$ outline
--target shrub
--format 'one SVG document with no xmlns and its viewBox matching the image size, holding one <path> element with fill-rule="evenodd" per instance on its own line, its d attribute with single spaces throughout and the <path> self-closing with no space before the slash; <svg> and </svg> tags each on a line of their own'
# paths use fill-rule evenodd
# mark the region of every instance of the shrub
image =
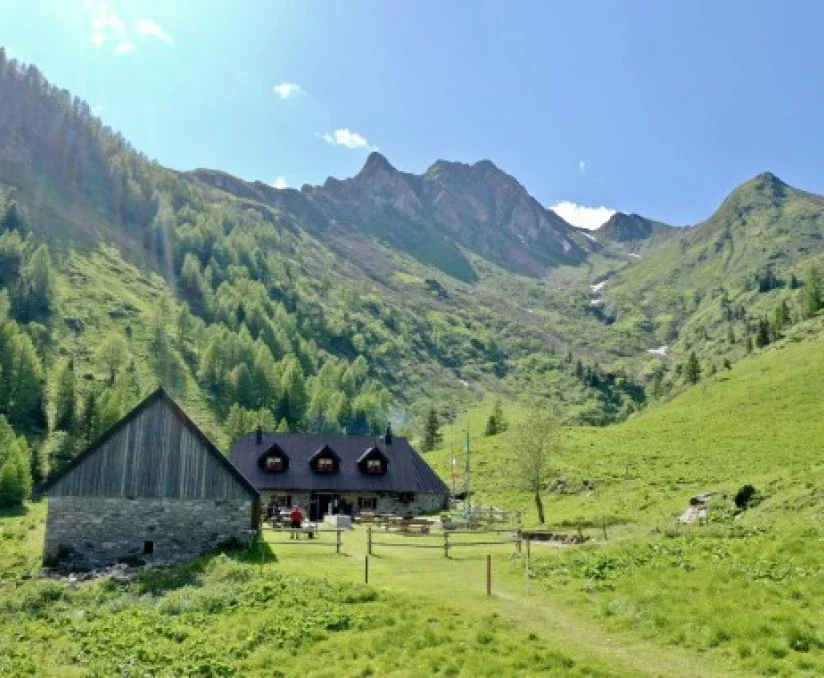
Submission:
<svg viewBox="0 0 824 678">
<path fill-rule="evenodd" d="M 756 488 L 750 484 L 746 484 L 739 489 L 734 498 L 735 505 L 741 510 L 748 508 L 753 499 L 757 493 Z"/>
</svg>

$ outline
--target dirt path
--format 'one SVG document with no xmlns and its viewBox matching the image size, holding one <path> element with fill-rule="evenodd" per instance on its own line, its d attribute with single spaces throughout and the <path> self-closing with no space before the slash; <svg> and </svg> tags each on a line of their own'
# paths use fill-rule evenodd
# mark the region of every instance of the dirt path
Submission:
<svg viewBox="0 0 824 678">
<path fill-rule="evenodd" d="M 535 590 L 527 597 L 523 579 L 515 575 L 516 570 L 509 561 L 512 547 L 467 548 L 454 558 L 446 559 L 439 549 L 396 548 L 376 547 L 369 563 L 370 585 L 391 592 L 430 598 L 435 602 L 469 610 L 481 615 L 497 613 L 500 617 L 516 622 L 525 634 L 533 633 L 553 647 L 580 660 L 600 660 L 614 675 L 700 677 L 738 675 L 716 665 L 706 657 L 677 648 L 653 644 L 625 633 L 613 634 L 573 611 L 547 593 Z M 277 546 L 280 570 L 363 582 L 364 576 L 365 540 L 362 531 L 358 530 L 345 536 L 345 556 L 335 556 L 334 549 Z M 486 597 L 486 551 L 493 553 L 493 596 Z M 395 541 L 381 535 L 385 542 Z"/>
</svg>

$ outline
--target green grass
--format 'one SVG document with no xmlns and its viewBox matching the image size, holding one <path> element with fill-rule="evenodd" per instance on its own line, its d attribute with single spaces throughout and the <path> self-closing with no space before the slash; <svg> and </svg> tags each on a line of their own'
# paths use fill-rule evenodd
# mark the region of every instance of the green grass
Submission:
<svg viewBox="0 0 824 678">
<path fill-rule="evenodd" d="M 722 675 L 724 666 L 681 652 L 663 652 L 632 634 L 608 634 L 590 622 L 558 607 L 551 598 L 537 593 L 528 598 L 523 591 L 523 560 L 515 557 L 513 545 L 454 548 L 451 559 L 444 558 L 441 550 L 388 547 L 382 544 L 439 543 L 442 537 L 416 538 L 376 534 L 368 587 L 362 584 L 366 549 L 364 529 L 345 533 L 343 554 L 335 555 L 332 535 L 321 535 L 324 547 L 279 543 L 270 532 L 265 555 L 214 555 L 167 571 L 146 572 L 129 584 L 106 580 L 72 585 L 37 578 L 45 506 L 35 503 L 26 514 L 0 517 L 0 537 L 6 547 L 0 565 L 0 672 L 12 675 L 280 675 L 289 676 L 424 675 L 485 676 L 514 675 Z M 485 597 L 485 553 L 493 554 L 493 597 Z M 475 537 L 452 537 L 458 543 Z"/>
<path fill-rule="evenodd" d="M 564 432 L 564 450 L 553 459 L 557 475 L 567 479 L 565 492 L 546 492 L 545 503 L 549 525 L 573 530 L 579 526 L 598 541 L 581 549 L 557 549 L 538 557 L 535 568 L 536 584 L 572 610 L 597 621 L 605 629 L 637 633 L 656 645 L 683 648 L 722 659 L 749 674 L 812 675 L 824 672 L 824 532 L 821 521 L 824 511 L 824 403 L 819 396 L 824 377 L 824 348 L 818 320 L 803 325 L 788 339 L 689 390 L 668 403 L 656 406 L 620 425 L 602 428 L 572 428 Z M 482 502 L 526 510 L 529 523 L 537 520 L 530 499 L 510 484 L 500 464 L 513 455 L 507 433 L 491 438 L 473 437 L 474 485 Z M 675 521 L 694 494 L 718 492 L 708 526 L 677 527 Z M 747 482 L 759 489 L 760 503 L 736 518 L 731 497 Z M 448 466 L 448 448 L 431 454 L 432 461 L 444 474 Z M 484 411 L 479 410 L 469 417 L 474 431 Z M 584 479 L 595 485 L 594 492 L 583 488 Z M 603 543 L 602 525 L 606 524 L 608 541 Z"/>
<path fill-rule="evenodd" d="M 583 547 L 559 548 L 533 544 L 529 595 L 525 587 L 525 553 L 516 554 L 513 545 L 456 547 L 448 560 L 440 548 L 413 549 L 377 544 L 370 565 L 370 585 L 363 586 L 364 530 L 344 534 L 343 555 L 336 555 L 328 534 L 322 547 L 270 542 L 266 559 L 217 554 L 164 573 L 147 573 L 131 584 L 100 581 L 75 586 L 37 579 L 45 506 L 33 503 L 25 513 L 0 516 L 0 673 L 51 675 L 273 675 L 462 675 L 817 675 L 824 672 L 824 527 L 824 462 L 819 449 L 824 436 L 824 404 L 818 395 L 824 379 L 824 344 L 813 321 L 786 340 L 619 426 L 565 430 L 563 450 L 553 462 L 566 481 L 565 492 L 547 492 L 545 500 L 550 526 L 568 532 L 580 528 L 593 539 Z M 530 499 L 507 481 L 510 435 L 479 436 L 491 407 L 489 400 L 445 431 L 447 441 L 459 442 L 467 421 L 472 435 L 475 483 L 481 501 L 527 511 L 527 524 L 536 522 Z M 676 526 L 675 519 L 695 493 L 718 491 L 708 526 Z M 746 482 L 757 486 L 760 502 L 736 518 L 730 496 Z M 441 537 L 401 537 L 380 533 L 375 542 L 439 545 Z M 448 470 L 449 444 L 428 456 L 443 473 Z M 485 597 L 485 555 L 493 556 L 493 597 Z M 525 413 L 511 404 L 504 409 L 513 427 Z"/>
</svg>

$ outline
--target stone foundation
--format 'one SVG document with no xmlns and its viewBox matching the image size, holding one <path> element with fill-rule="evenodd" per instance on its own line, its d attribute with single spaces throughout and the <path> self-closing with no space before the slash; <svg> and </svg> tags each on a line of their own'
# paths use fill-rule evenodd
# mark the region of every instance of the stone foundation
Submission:
<svg viewBox="0 0 824 678">
<path fill-rule="evenodd" d="M 200 499 L 132 499 L 64 496 L 49 498 L 44 557 L 48 560 L 70 553 L 72 562 L 80 566 L 97 567 L 132 558 L 141 559 L 148 563 L 173 564 L 194 557 L 232 539 L 247 541 L 252 524 L 253 499 L 210 500 Z"/>
</svg>

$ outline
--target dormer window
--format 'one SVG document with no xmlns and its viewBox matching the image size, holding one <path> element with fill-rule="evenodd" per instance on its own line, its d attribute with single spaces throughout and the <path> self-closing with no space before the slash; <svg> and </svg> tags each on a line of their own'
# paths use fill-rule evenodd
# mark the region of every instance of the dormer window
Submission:
<svg viewBox="0 0 824 678">
<path fill-rule="evenodd" d="M 383 474 L 385 470 L 383 461 L 378 458 L 375 458 L 367 460 L 366 465 L 366 472 L 371 475 L 379 475 Z"/>
<path fill-rule="evenodd" d="M 335 468 L 335 463 L 334 459 L 328 457 L 324 457 L 317 460 L 317 466 L 316 470 L 320 473 L 329 473 L 334 472 Z"/>
<path fill-rule="evenodd" d="M 386 474 L 388 466 L 388 457 L 377 447 L 370 447 L 358 460 L 358 465 L 362 472 L 367 475 L 382 475 Z"/>
<path fill-rule="evenodd" d="M 264 469 L 268 472 L 280 472 L 284 470 L 284 463 L 282 457 L 278 456 L 270 456 L 265 459 Z"/>
<path fill-rule="evenodd" d="M 289 458 L 277 445 L 273 445 L 260 457 L 258 462 L 261 469 L 267 473 L 281 473 L 287 470 L 289 463 Z"/>
<path fill-rule="evenodd" d="M 340 458 L 327 444 L 312 456 L 309 461 L 310 465 L 314 472 L 321 474 L 329 474 L 338 472 L 340 462 Z"/>
</svg>

